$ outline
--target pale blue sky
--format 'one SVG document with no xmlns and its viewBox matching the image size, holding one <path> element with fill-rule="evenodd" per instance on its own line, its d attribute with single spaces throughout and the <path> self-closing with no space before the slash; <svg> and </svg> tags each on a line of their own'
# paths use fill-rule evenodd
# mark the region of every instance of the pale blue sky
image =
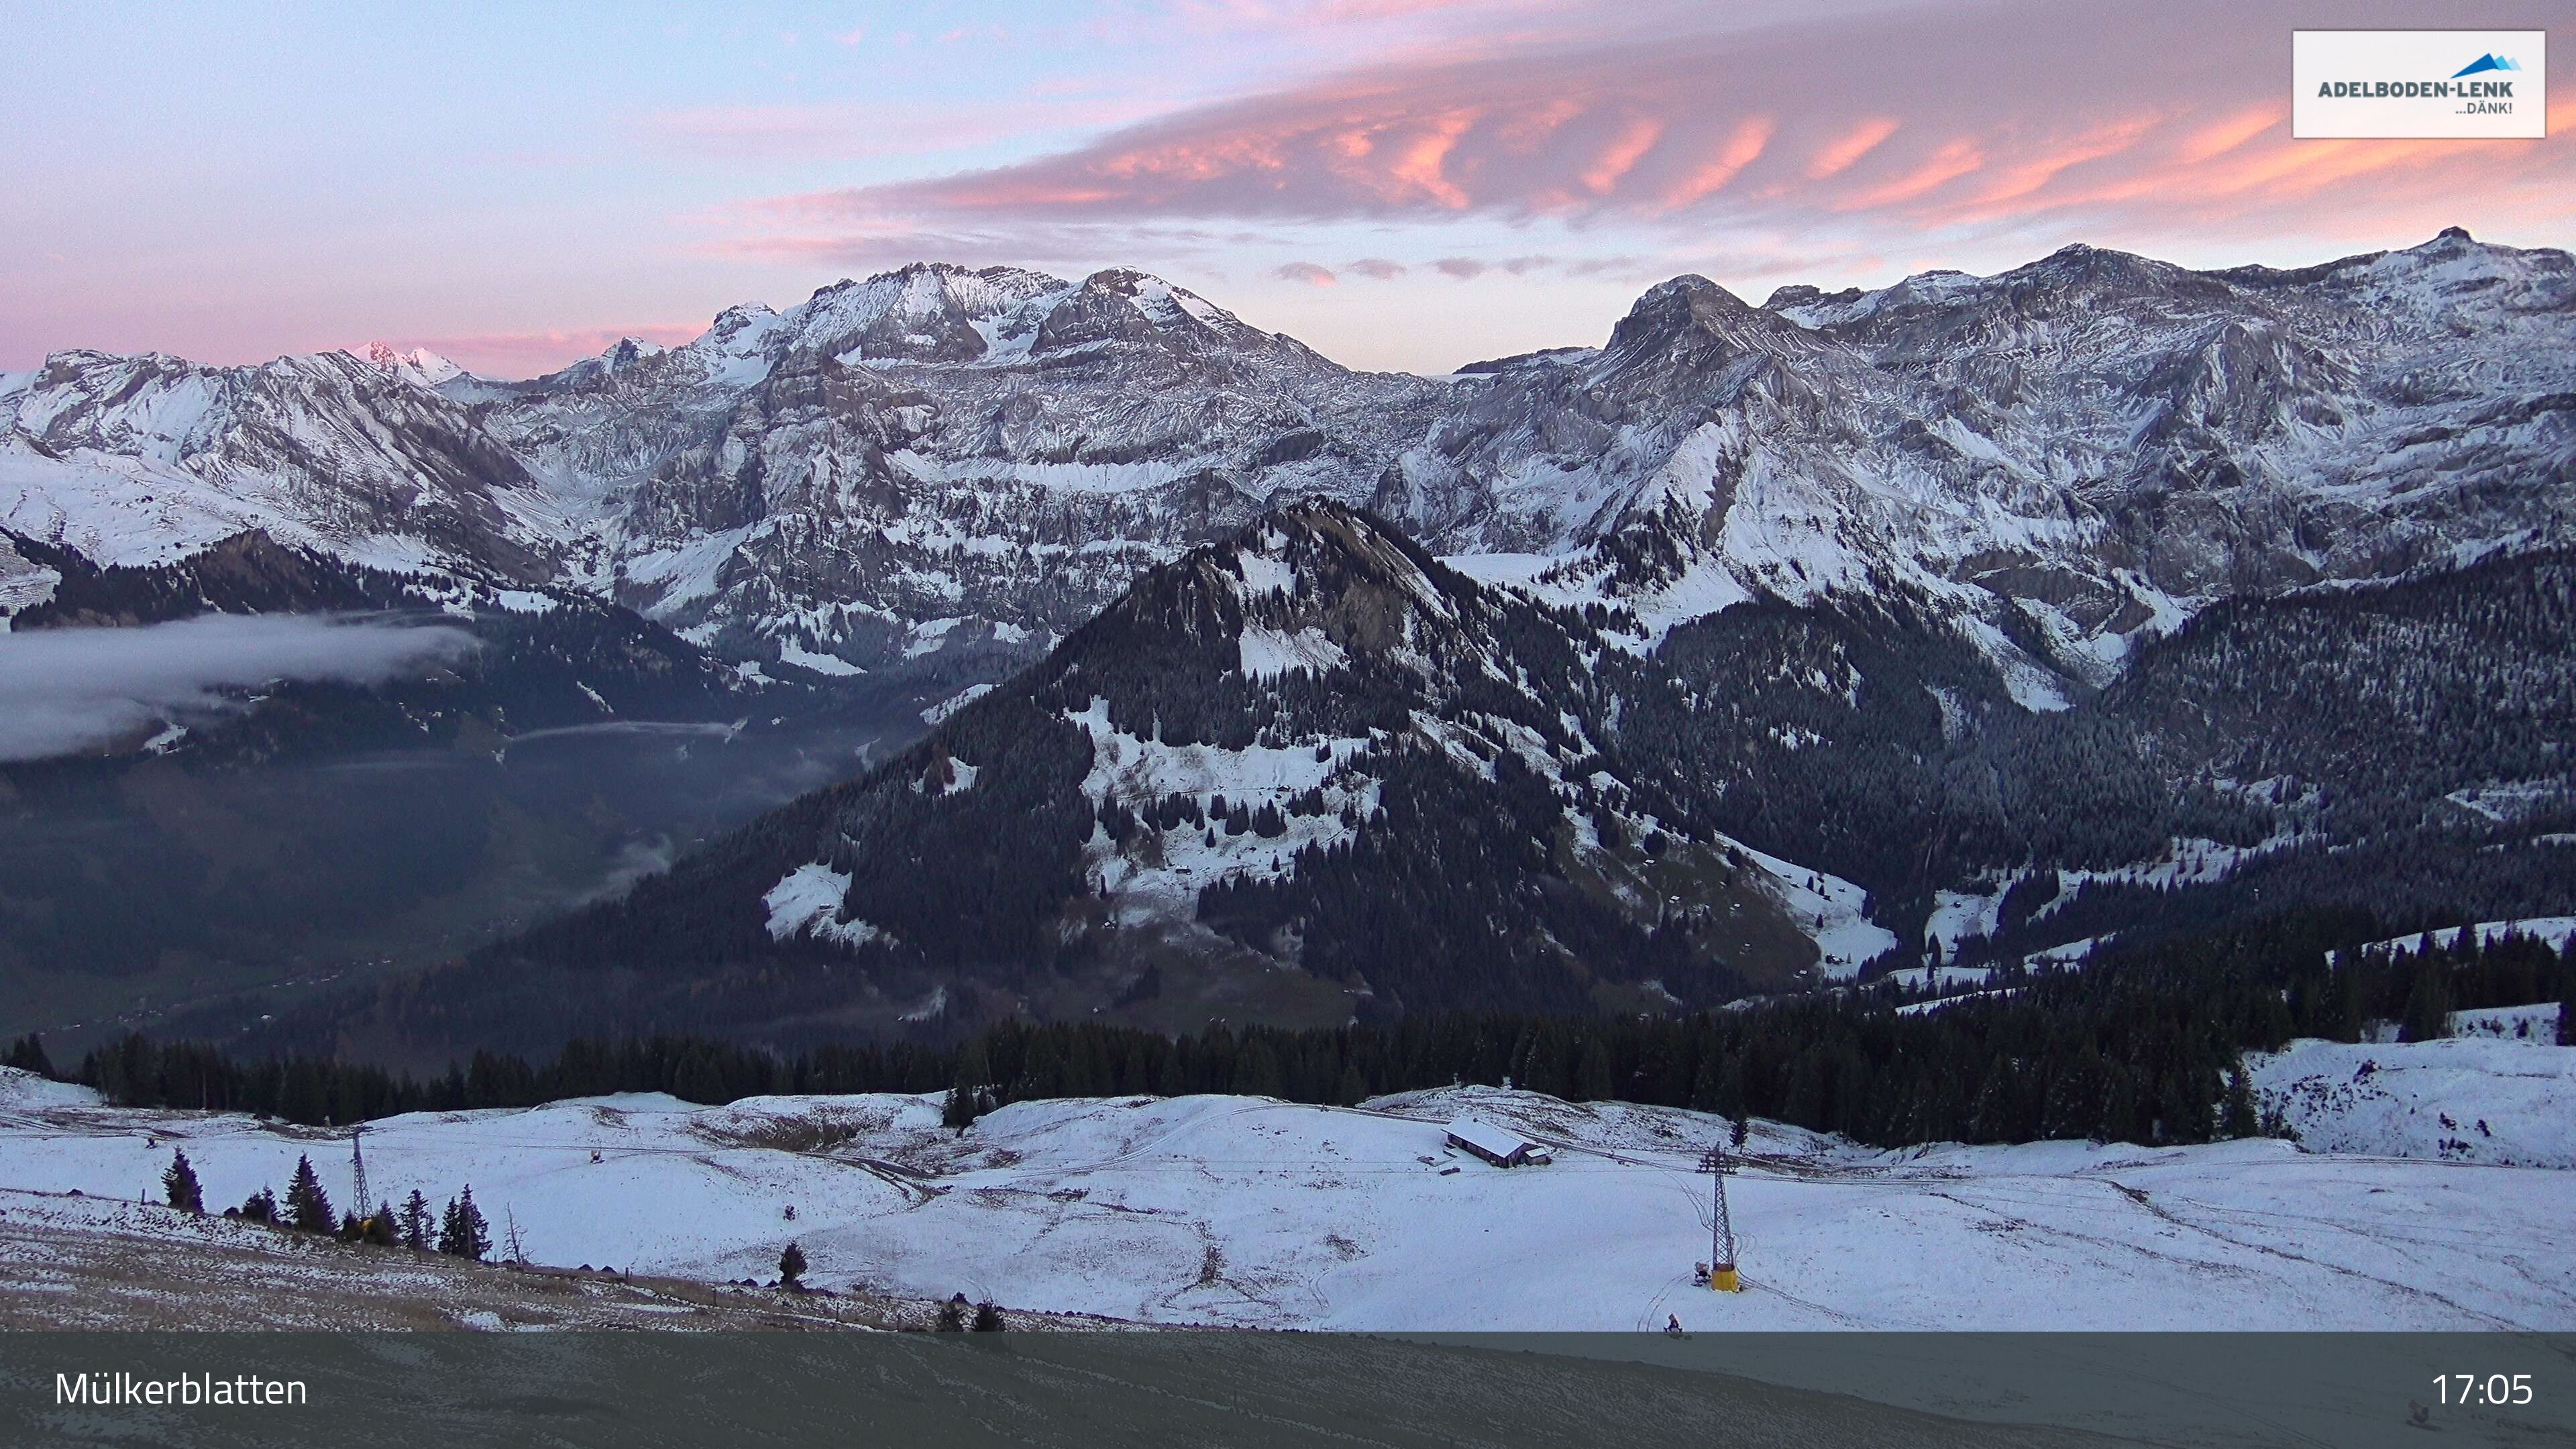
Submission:
<svg viewBox="0 0 2576 1449">
<path fill-rule="evenodd" d="M 2419 240 L 2453 221 L 2507 242 L 2566 245 L 2576 184 L 2565 135 L 2534 143 L 2293 143 L 2286 138 L 2286 41 L 2299 9 L 2188 4 L 2134 11 L 2054 5 L 1564 3 L 1560 0 L 1131 0 L 1131 4 L 676 6 L 11 6 L 13 73 L 0 102 L 12 160 L 0 198 L 0 368 L 80 345 L 239 361 L 381 338 L 435 346 L 482 370 L 526 375 L 634 332 L 676 341 L 737 300 L 791 304 L 826 282 L 919 258 L 1016 262 L 1070 275 L 1112 263 L 1145 266 L 1355 365 L 1439 369 L 1476 356 L 1600 338 L 1643 285 L 1692 269 L 1758 299 L 1781 281 L 1876 284 L 1931 265 L 1992 271 L 2081 239 L 2198 262 L 2295 261 Z M 2476 24 L 2475 6 L 2374 4 L 2381 22 Z"/>
</svg>

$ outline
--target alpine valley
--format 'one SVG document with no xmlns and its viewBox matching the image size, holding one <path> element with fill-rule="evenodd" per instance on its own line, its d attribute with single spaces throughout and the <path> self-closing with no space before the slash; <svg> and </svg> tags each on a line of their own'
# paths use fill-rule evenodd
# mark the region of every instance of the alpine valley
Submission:
<svg viewBox="0 0 2576 1449">
<path fill-rule="evenodd" d="M 411 1059 L 675 1030 L 774 1044 L 962 1033 L 1015 1016 L 1194 1030 L 1212 1019 L 1313 1027 L 1456 1009 L 1655 1015 L 1929 965 L 2005 967 L 2303 908 L 2367 910 L 2387 933 L 2576 910 L 2576 262 L 2447 232 L 2416 248 L 2299 268 L 2199 271 L 2079 246 L 1991 278 L 1931 272 L 1873 292 L 1782 288 L 1757 307 L 1696 276 L 1654 286 L 1597 347 L 1561 348 L 1428 377 L 1353 372 L 1155 277 L 922 266 L 825 288 L 785 313 L 744 305 L 670 350 L 631 341 L 544 378 L 497 382 L 420 352 L 328 353 L 239 368 L 69 351 L 0 384 L 0 599 L 11 629 L 144 628 L 201 613 L 372 613 L 468 628 L 478 647 L 422 680 L 278 685 L 57 758 L 0 765 L 0 966 L 49 981 L 13 1031 L 139 1008 L 187 1025 Z M 291 1002 L 263 988 L 321 974 L 354 988 Z M 273 782 L 419 776 L 412 793 Z M 537 765 L 547 740 L 633 754 Z M 227 837 L 315 871 L 251 869 Z M 259 920 L 302 909 L 286 945 Z"/>
</svg>

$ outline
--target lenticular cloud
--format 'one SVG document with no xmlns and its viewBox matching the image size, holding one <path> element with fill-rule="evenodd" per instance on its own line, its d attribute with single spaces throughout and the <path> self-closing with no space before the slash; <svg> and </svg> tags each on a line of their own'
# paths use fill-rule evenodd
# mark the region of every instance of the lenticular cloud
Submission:
<svg viewBox="0 0 2576 1449">
<path fill-rule="evenodd" d="M 159 720 L 210 714 L 232 706 L 222 692 L 284 680 L 374 683 L 462 657 L 477 645 L 462 629 L 316 615 L 243 617 L 220 614 L 130 628 L 71 628 L 0 634 L 0 761 L 22 761 L 66 754 L 112 741 Z"/>
</svg>

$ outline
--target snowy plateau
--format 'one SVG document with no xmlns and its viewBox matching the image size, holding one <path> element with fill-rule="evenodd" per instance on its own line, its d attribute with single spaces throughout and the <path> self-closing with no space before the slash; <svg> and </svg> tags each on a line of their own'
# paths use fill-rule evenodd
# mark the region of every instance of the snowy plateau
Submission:
<svg viewBox="0 0 2576 1449">
<path fill-rule="evenodd" d="M 1728 1124 L 1706 1114 L 1474 1087 L 1405 1094 L 1338 1109 L 1243 1097 L 1031 1101 L 1004 1107 L 954 1136 L 933 1097 L 758 1098 L 710 1108 L 649 1094 L 380 1120 L 363 1137 L 373 1192 L 395 1201 L 417 1187 L 435 1204 L 469 1186 L 496 1226 L 515 1225 L 529 1261 L 709 1283 L 772 1279 L 782 1243 L 799 1242 L 818 1286 L 933 1301 L 958 1291 L 1016 1309 L 1148 1323 L 1392 1331 L 1661 1328 L 1669 1314 L 1698 1329 L 2576 1329 L 2576 1263 L 2563 1242 L 2576 1142 L 2576 1052 L 2533 1037 L 2357 1047 L 2308 1041 L 2250 1063 L 2259 1093 L 2301 1136 L 2163 1149 L 2085 1142 L 1879 1150 L 1759 1121 L 1729 1195 L 1750 1290 L 1738 1297 L 1692 1288 L 1689 1265 L 1709 1257 L 1709 1180 L 1692 1169 Z M 77 1314 L 89 1291 L 48 1243 L 193 1240 L 168 1209 L 141 1207 L 174 1149 L 186 1150 L 213 1205 L 283 1183 L 303 1154 L 346 1196 L 348 1135 L 231 1115 L 109 1108 L 84 1089 L 0 1075 L 0 1306 Z M 1446 1145 L 1445 1124 L 1468 1113 L 1554 1148 L 1553 1164 L 1502 1170 Z M 2445 1115 L 2480 1145 L 2453 1152 Z"/>
</svg>

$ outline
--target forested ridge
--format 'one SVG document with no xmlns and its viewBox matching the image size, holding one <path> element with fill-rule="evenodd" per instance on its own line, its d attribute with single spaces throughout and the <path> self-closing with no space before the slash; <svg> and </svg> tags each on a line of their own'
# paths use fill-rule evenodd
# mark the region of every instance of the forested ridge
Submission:
<svg viewBox="0 0 2576 1449">
<path fill-rule="evenodd" d="M 2145 641 L 2118 683 L 2055 711 L 2023 708 L 1990 655 L 1898 588 L 1800 606 L 1757 601 L 1679 626 L 1653 651 L 1635 650 L 1636 617 L 1609 605 L 1569 609 L 1464 579 L 1364 512 L 1308 502 L 1156 570 L 1026 673 L 960 708 L 905 753 L 747 824 L 632 890 L 356 1002 L 261 1029 L 281 1047 L 397 1037 L 432 1051 L 541 1051 L 573 1034 L 646 1037 L 681 1032 L 799 1047 L 912 1034 L 900 1016 L 936 998 L 950 1039 L 1014 1017 L 1083 1016 L 1183 1032 L 1236 1012 L 1226 991 L 1192 978 L 1224 954 L 1348 992 L 1350 1014 L 1373 1026 L 1413 1013 L 1691 1011 L 1816 980 L 1808 929 L 1733 841 L 1858 882 L 1897 943 L 1865 975 L 1920 963 L 1936 890 L 2014 888 L 2018 902 L 1965 959 L 1996 962 L 2115 933 L 2137 946 L 2310 906 L 2366 909 L 2398 927 L 2567 912 L 2576 674 L 2576 559 L 2560 550 L 2493 559 L 2435 578 L 2216 606 L 2170 637 Z M 1279 752 L 1313 762 L 1312 784 L 1273 788 L 1101 784 L 1116 739 L 1132 751 Z M 1125 929 L 1110 881 L 1196 852 L 1185 914 L 1153 931 Z M 766 896 L 808 864 L 847 882 L 821 927 L 776 928 Z M 1252 636 L 1313 639 L 1332 665 L 1253 673 L 1242 652 Z M 2155 873 L 2181 844 L 2221 865 Z"/>
<path fill-rule="evenodd" d="M 356 1122 L 403 1112 L 515 1106 L 622 1091 L 660 1091 L 708 1105 L 756 1095 L 947 1091 L 953 1122 L 1019 1099 L 1227 1092 L 1333 1104 L 1454 1083 L 1508 1084 L 1575 1100 L 1617 1100 L 1759 1116 L 1878 1145 L 2078 1138 L 2176 1144 L 2263 1131 L 2238 1071 L 2242 1052 L 2276 1049 L 2299 1035 L 2349 1041 L 2390 1022 L 2412 1040 L 2444 1033 L 2451 1010 L 2557 1001 L 2563 1042 L 2576 1004 L 2576 951 L 2518 937 L 2362 953 L 2382 927 L 2364 912 L 2308 912 L 2145 949 L 2104 952 L 2078 968 L 2005 969 L 1980 994 L 1908 1013 L 1918 997 L 1881 985 L 1676 1017 L 1590 1018 L 1505 1012 L 1420 1013 L 1389 1024 L 1300 1031 L 1244 1024 L 1177 1036 L 1088 1023 L 1005 1021 L 953 1045 L 921 1041 L 822 1046 L 791 1054 L 697 1037 L 572 1042 L 547 1062 L 482 1051 L 428 1079 L 314 1055 L 239 1061 L 210 1046 L 133 1037 L 93 1052 L 70 1075 L 123 1104 L 258 1112 L 308 1124 Z M 14 1046 L 6 1064 L 52 1072 L 38 1041 Z"/>
</svg>

